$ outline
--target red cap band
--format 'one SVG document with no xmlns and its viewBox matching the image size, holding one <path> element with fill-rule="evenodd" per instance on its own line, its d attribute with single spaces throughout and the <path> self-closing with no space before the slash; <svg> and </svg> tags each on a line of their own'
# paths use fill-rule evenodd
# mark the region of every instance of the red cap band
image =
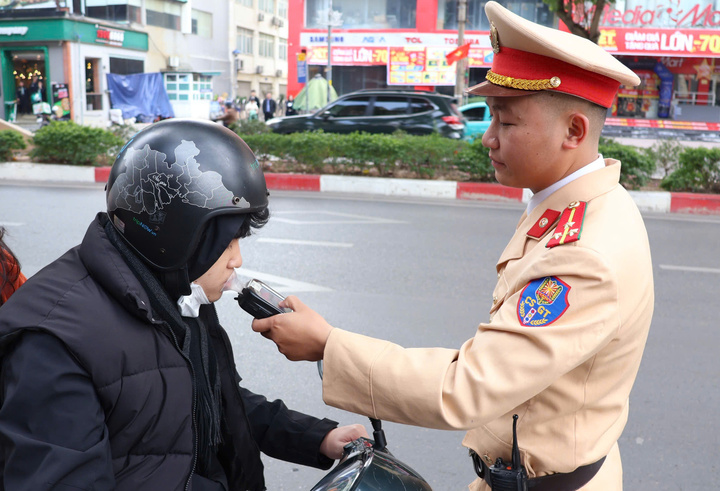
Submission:
<svg viewBox="0 0 720 491">
<path fill-rule="evenodd" d="M 492 72 L 498 75 L 515 79 L 534 80 L 550 79 L 557 76 L 561 82 L 557 88 L 546 89 L 565 93 L 585 99 L 607 108 L 611 106 L 621 83 L 613 79 L 557 59 L 507 47 L 502 47 L 499 53 L 494 54 Z"/>
</svg>

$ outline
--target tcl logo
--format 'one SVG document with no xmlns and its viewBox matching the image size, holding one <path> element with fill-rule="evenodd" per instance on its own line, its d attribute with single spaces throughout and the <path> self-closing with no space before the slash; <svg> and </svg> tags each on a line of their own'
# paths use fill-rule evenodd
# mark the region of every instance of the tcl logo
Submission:
<svg viewBox="0 0 720 491">
<path fill-rule="evenodd" d="M 418 37 L 405 37 L 405 39 L 407 43 L 416 44 L 422 44 L 422 40 Z"/>
</svg>

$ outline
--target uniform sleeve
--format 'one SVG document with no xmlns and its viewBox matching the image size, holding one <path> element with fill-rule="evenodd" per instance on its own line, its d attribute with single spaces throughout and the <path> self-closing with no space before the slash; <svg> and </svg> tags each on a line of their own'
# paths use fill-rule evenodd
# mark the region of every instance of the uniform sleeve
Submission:
<svg viewBox="0 0 720 491">
<path fill-rule="evenodd" d="M 331 332 L 325 351 L 325 374 L 323 382 L 323 398 L 329 405 L 386 420 L 438 429 L 469 429 L 492 421 L 536 395 L 594 355 L 611 341 L 619 327 L 617 283 L 611 270 L 597 253 L 585 248 L 565 246 L 562 257 L 551 255 L 516 275 L 516 284 L 505 286 L 499 294 L 498 303 L 491 322 L 479 325 L 473 338 L 465 342 L 459 350 L 438 348 L 406 349 L 392 343 L 336 329 Z M 535 288 L 525 289 L 529 284 L 539 285 L 544 278 L 559 280 L 565 289 L 561 293 L 568 304 L 564 311 L 556 309 L 547 317 L 553 322 L 525 325 L 526 317 L 519 314 L 519 306 Z"/>
<path fill-rule="evenodd" d="M 9 353 L 3 357 L 1 378 L 0 439 L 2 450 L 2 469 L 3 489 L 18 491 L 40 491 L 50 489 L 113 489 L 115 485 L 107 430 L 104 421 L 104 415 L 93 386 L 87 375 L 57 338 L 45 333 L 25 333 Z"/>
<path fill-rule="evenodd" d="M 269 401 L 263 396 L 255 394 L 248 390 L 240 387 L 241 393 L 253 436 L 262 452 L 274 458 L 303 465 L 324 469 L 330 468 L 334 461 L 319 452 L 320 445 L 327 434 L 333 429 L 337 427 L 339 423 L 326 419 L 319 419 L 287 408 L 281 400 Z"/>
</svg>

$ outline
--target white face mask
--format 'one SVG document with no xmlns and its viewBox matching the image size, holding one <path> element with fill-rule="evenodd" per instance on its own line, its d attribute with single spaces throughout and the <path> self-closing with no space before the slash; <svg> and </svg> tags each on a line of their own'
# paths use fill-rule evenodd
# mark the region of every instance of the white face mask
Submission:
<svg viewBox="0 0 720 491">
<path fill-rule="evenodd" d="M 190 317 L 197 318 L 199 314 L 200 305 L 211 303 L 207 297 L 202 287 L 194 282 L 191 285 L 191 295 L 180 297 L 177 302 L 181 315 L 185 317 Z"/>
</svg>

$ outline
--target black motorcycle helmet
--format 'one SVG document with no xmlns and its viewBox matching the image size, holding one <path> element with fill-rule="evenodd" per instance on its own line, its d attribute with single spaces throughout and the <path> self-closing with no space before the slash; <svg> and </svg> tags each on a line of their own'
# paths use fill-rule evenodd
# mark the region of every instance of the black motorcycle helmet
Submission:
<svg viewBox="0 0 720 491">
<path fill-rule="evenodd" d="M 264 210 L 268 205 L 268 194 L 263 173 L 253 152 L 237 134 L 213 122 L 181 119 L 170 119 L 152 125 L 138 133 L 124 146 L 112 167 L 106 189 L 107 210 L 111 223 L 139 257 L 162 276 L 170 276 L 184 269 L 186 278 L 188 261 L 196 250 L 209 222 L 219 216 L 248 214 Z"/>
</svg>

